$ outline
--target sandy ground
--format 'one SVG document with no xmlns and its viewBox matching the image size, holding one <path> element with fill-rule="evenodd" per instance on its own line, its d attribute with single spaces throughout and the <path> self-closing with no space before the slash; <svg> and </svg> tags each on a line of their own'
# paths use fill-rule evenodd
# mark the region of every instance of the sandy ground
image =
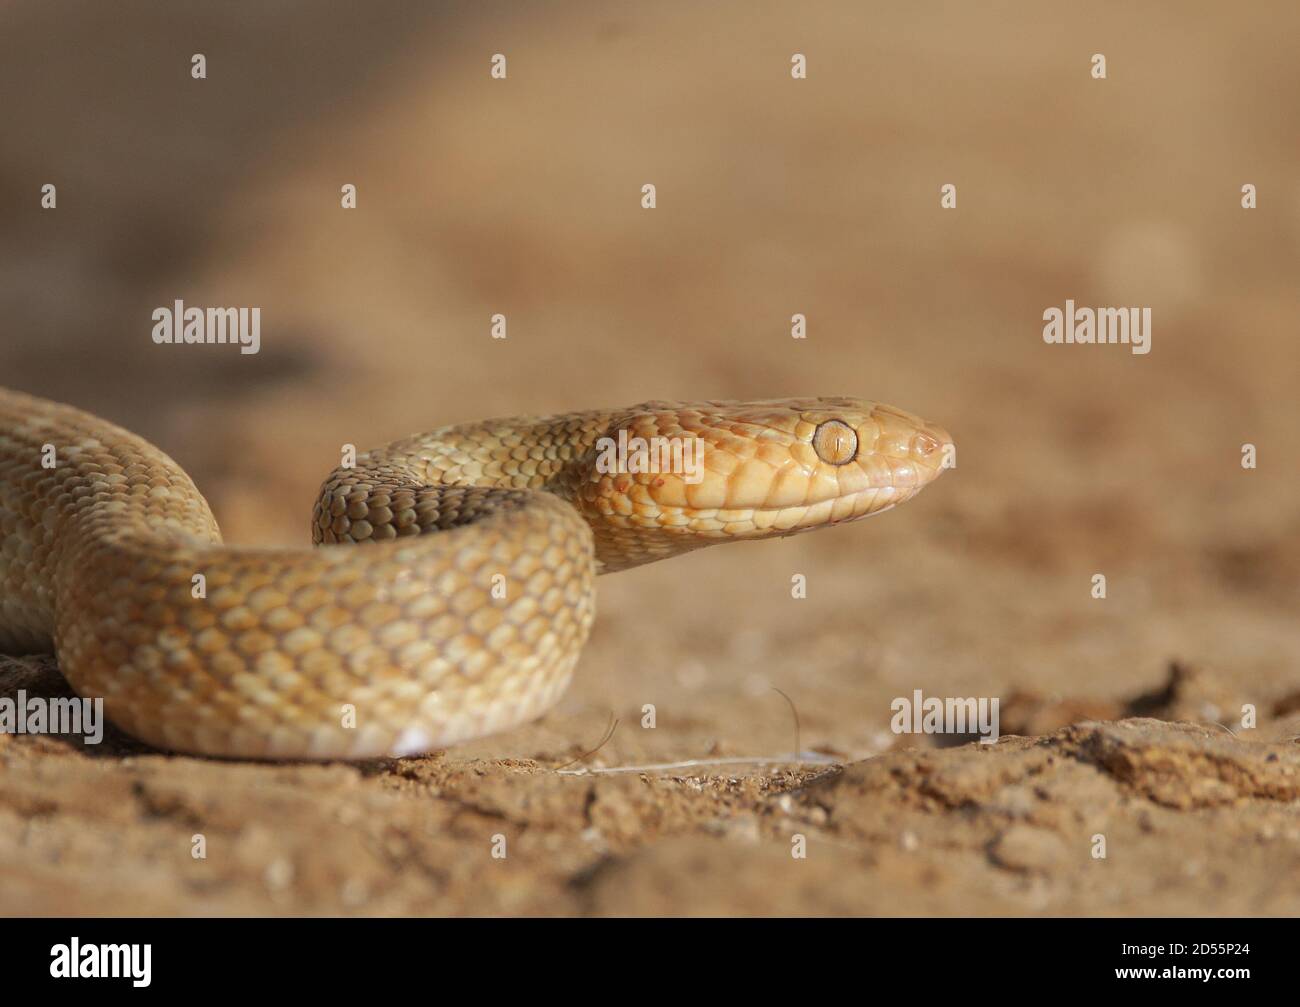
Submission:
<svg viewBox="0 0 1300 1007">
<path fill-rule="evenodd" d="M 704 552 L 602 579 L 599 622 L 569 694 L 537 725 L 423 758 L 357 766 L 272 766 L 169 757 L 117 736 L 89 751 L 66 739 L 0 736 L 0 911 L 7 913 L 1292 914 L 1300 910 L 1300 501 L 1296 321 L 1300 314 L 1300 82 L 1295 5 L 1255 3 L 1253 16 L 1211 4 L 1021 4 L 487 6 L 276 4 L 243 19 L 204 5 L 9 5 L 0 16 L 0 90 L 25 97 L 0 109 L 1 383 L 89 408 L 150 438 L 192 472 L 232 542 L 305 545 L 313 493 L 345 443 L 370 445 L 444 422 L 663 399 L 855 394 L 891 402 L 946 425 L 959 444 L 958 468 L 897 513 L 823 534 Z M 149 312 L 174 300 L 263 307 L 262 353 L 154 346 Z M 923 694 L 1000 698 L 1004 739 L 992 747 L 890 733 L 891 700 Z M 1152 308 L 1153 351 L 1043 344 L 1042 311 L 1065 302 Z M 28 657 L 0 663 L 0 695 L 60 693 L 52 661 Z M 190 53 L 208 54 L 209 79 L 188 77 Z M 791 52 L 809 55 L 808 80 L 789 78 Z M 509 339 L 490 340 L 488 318 L 507 314 Z M 358 209 L 339 209 L 339 186 L 358 185 Z M 508 54 L 508 79 L 488 77 L 493 52 Z M 809 338 L 789 338 L 792 313 L 808 315 Z M 942 184 L 958 185 L 958 209 L 939 209 Z M 58 185 L 58 209 L 39 208 L 44 183 Z M 638 771 L 660 763 L 773 759 Z M 1107 80 L 1088 76 L 1095 52 L 1108 57 Z M 1241 209 L 1244 183 L 1258 186 L 1259 209 Z M 639 207 L 644 182 L 658 186 L 657 209 Z M 1258 446 L 1258 468 L 1242 469 L 1242 444 Z M 792 575 L 807 577 L 808 598 L 790 598 Z"/>
</svg>

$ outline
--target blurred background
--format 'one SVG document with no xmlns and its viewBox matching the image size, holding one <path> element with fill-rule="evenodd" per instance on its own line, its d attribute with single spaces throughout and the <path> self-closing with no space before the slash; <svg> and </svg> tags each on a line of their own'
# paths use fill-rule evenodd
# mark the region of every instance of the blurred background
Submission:
<svg viewBox="0 0 1300 1007">
<path fill-rule="evenodd" d="M 1212 677 L 1192 715 L 1222 720 L 1240 699 L 1282 712 L 1299 683 L 1300 509 L 1297 321 L 1300 317 L 1300 10 L 1294 3 L 782 3 L 303 3 L 9 3 L 0 7 L 0 383 L 90 409 L 156 442 L 196 478 L 231 542 L 306 545 L 313 496 L 346 442 L 365 447 L 448 422 L 671 399 L 854 395 L 889 402 L 947 426 L 958 444 L 958 468 L 904 509 L 845 529 L 742 548 L 712 550 L 601 580 L 600 622 L 548 742 L 598 740 L 608 711 L 632 718 L 601 755 L 617 761 L 791 751 L 788 692 L 801 714 L 803 744 L 856 759 L 891 745 L 889 699 L 898 695 L 1038 696 L 1044 703 L 1121 704 L 1166 684 L 1174 660 Z M 262 307 L 261 353 L 153 344 L 151 311 L 174 302 Z M 1071 298 L 1081 305 L 1151 307 L 1153 349 L 1044 345 L 1042 312 Z M 526 732 L 467 747 L 465 757 L 536 756 L 540 742 Z M 657 702 L 663 732 L 635 729 L 642 703 Z M 790 600 L 792 574 L 808 576 L 808 599 Z M 508 316 L 508 340 L 488 337 L 495 313 Z M 791 79 L 791 54 L 807 55 L 807 80 Z M 1240 467 L 1245 442 L 1258 445 L 1258 470 Z M 807 315 L 808 338 L 790 338 L 792 314 Z M 191 54 L 206 55 L 207 79 L 190 78 Z M 507 55 L 508 78 L 489 76 L 492 54 Z M 340 187 L 357 186 L 357 209 L 340 209 Z M 1096 572 L 1109 578 L 1105 602 L 1089 596 Z M 57 185 L 57 210 L 40 208 L 44 184 Z M 957 209 L 939 208 L 945 183 L 957 186 Z M 1107 79 L 1090 76 L 1092 54 L 1106 55 Z M 1258 187 L 1258 209 L 1241 208 L 1245 183 Z M 644 183 L 657 186 L 657 208 L 641 209 Z"/>
</svg>

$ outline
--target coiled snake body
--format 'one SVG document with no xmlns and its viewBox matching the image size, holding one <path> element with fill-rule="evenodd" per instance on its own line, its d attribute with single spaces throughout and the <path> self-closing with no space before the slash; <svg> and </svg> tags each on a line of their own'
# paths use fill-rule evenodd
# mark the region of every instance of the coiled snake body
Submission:
<svg viewBox="0 0 1300 1007">
<path fill-rule="evenodd" d="M 206 501 L 180 467 L 142 438 L 74 408 L 0 388 L 0 653 L 56 652 L 63 673 L 79 695 L 104 698 L 107 717 L 127 732 L 160 748 L 220 756 L 323 759 L 406 755 L 509 728 L 544 713 L 564 691 L 593 621 L 595 576 L 721 542 L 785 535 L 861 518 L 907 500 L 942 471 L 950 442 L 946 432 L 892 407 L 848 398 L 688 403 L 651 402 L 624 409 L 488 421 L 444 428 L 371 451 L 327 478 L 313 513 L 314 550 L 225 547 Z M 622 432 L 630 445 L 658 438 L 697 439 L 703 467 L 692 474 L 599 463 Z"/>
</svg>

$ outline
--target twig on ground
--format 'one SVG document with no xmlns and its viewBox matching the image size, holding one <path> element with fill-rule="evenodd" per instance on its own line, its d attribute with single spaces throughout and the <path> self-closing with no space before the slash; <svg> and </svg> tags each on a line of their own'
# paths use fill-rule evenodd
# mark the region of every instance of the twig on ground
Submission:
<svg viewBox="0 0 1300 1007">
<path fill-rule="evenodd" d="M 561 768 L 556 771 L 563 775 L 587 775 L 647 772 L 710 766 L 737 765 L 841 765 L 841 760 L 809 751 L 781 757 L 740 757 L 686 760 L 675 762 L 629 766 L 570 769 Z"/>
<path fill-rule="evenodd" d="M 564 771 L 567 767 L 583 761 L 593 755 L 606 745 L 612 738 L 619 725 L 619 721 L 611 710 L 609 724 L 604 735 L 594 748 L 557 767 L 554 767 L 555 771 L 560 772 Z"/>
</svg>

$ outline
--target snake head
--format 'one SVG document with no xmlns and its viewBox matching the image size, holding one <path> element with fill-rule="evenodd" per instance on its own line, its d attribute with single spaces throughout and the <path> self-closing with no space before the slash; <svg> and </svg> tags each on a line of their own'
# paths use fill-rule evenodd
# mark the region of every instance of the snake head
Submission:
<svg viewBox="0 0 1300 1007">
<path fill-rule="evenodd" d="M 598 556 L 605 570 L 620 569 L 718 542 L 794 534 L 881 513 L 912 497 L 952 464 L 952 440 L 944 430 L 900 409 L 849 397 L 742 402 L 644 403 L 618 418 L 585 456 L 575 484 L 574 500 L 595 531 Z"/>
</svg>

